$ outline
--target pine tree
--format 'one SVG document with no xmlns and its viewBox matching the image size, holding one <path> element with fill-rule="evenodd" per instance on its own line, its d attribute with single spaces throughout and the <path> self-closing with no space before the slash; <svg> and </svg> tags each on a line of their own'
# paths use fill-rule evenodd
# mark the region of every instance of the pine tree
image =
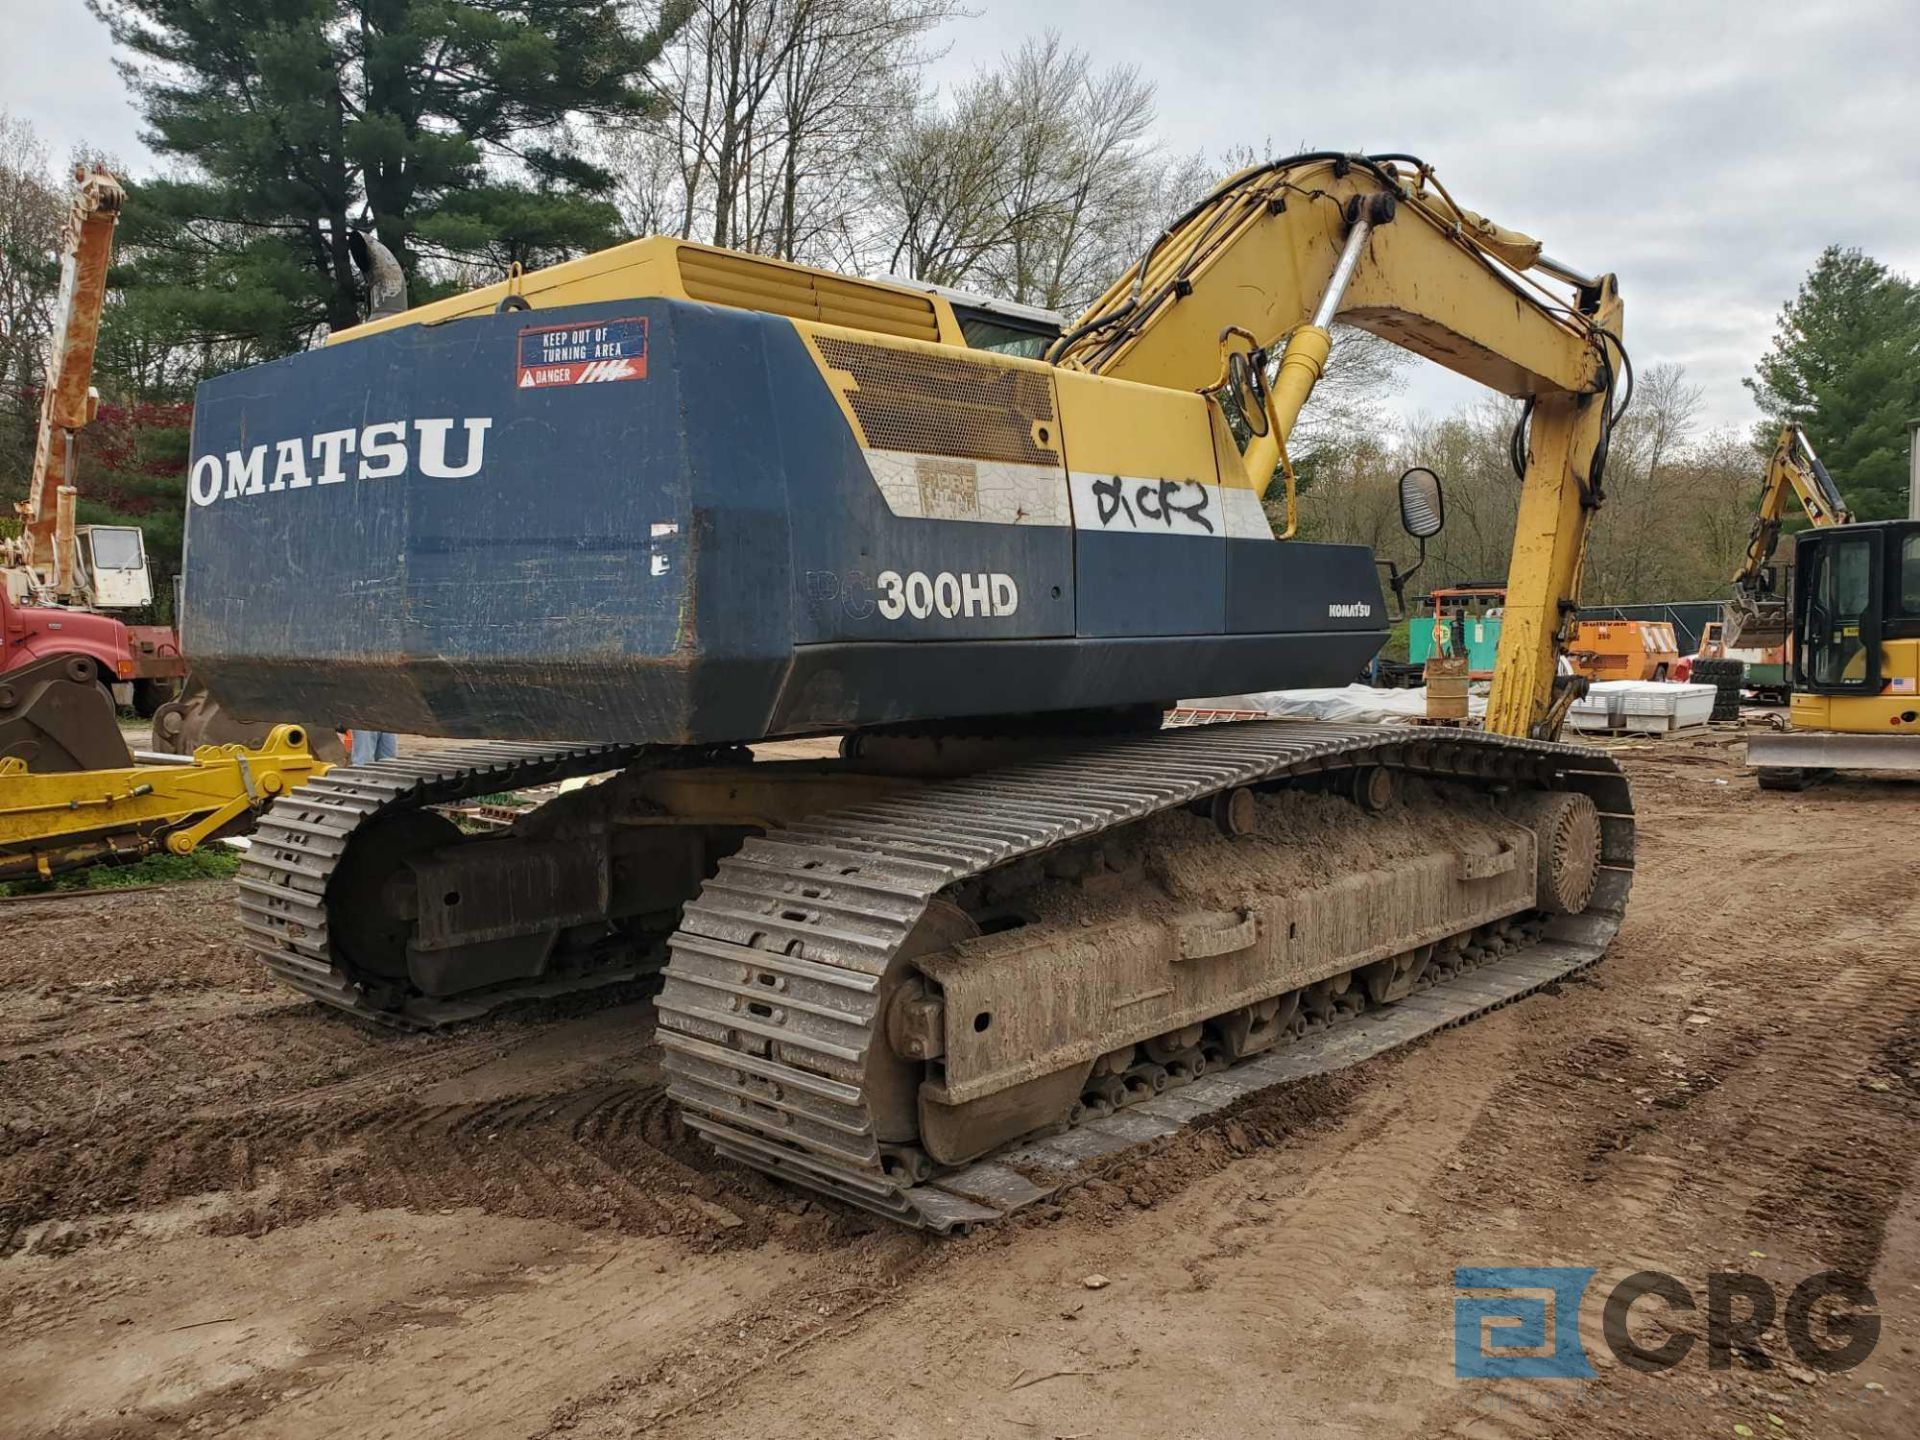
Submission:
<svg viewBox="0 0 1920 1440">
<path fill-rule="evenodd" d="M 1766 445 L 1786 419 L 1800 422 L 1859 519 L 1890 518 L 1906 514 L 1908 474 L 1908 421 L 1920 416 L 1920 287 L 1857 250 L 1828 246 L 1780 314 L 1778 331 L 1747 385 L 1768 417 Z"/>
<path fill-rule="evenodd" d="M 543 263 L 616 238 L 612 174 L 581 159 L 567 139 L 570 125 L 630 122 L 651 113 L 657 101 L 645 78 L 683 12 L 670 0 L 651 29 L 635 28 L 619 0 L 125 0 L 89 0 L 129 56 L 121 64 L 143 107 L 152 148 L 189 162 L 186 177 L 151 180 L 133 189 L 122 226 L 129 292 L 155 313 L 171 316 L 179 334 L 210 345 L 244 340 L 265 355 L 297 349 L 322 328 L 355 324 L 360 283 L 349 254 L 350 227 L 370 222 L 407 270 L 417 301 L 455 264 Z"/>
</svg>

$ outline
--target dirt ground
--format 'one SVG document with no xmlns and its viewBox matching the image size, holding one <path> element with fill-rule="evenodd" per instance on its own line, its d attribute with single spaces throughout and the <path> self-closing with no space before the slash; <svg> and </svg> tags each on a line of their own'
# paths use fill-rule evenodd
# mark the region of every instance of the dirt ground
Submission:
<svg viewBox="0 0 1920 1440">
<path fill-rule="evenodd" d="M 677 1437 L 1477 1436 L 1910 1436 L 1920 1431 L 1920 1191 L 1910 1188 L 1920 1116 L 1920 786 L 1854 784 L 1797 795 L 1760 794 L 1720 736 L 1622 745 L 1642 815 L 1639 875 L 1624 935 L 1594 974 L 1331 1080 L 1264 1097 L 1231 1119 L 1178 1139 L 1002 1230 L 941 1243 L 820 1207 L 706 1159 L 664 1102 L 647 990 L 509 1016 L 441 1037 L 372 1034 L 265 985 L 235 942 L 227 884 L 0 905 L 0 1427 L 5 1436 Z M 1867 1278 L 1878 1298 L 1882 1336 L 1859 1368 L 1829 1376 L 1795 1362 L 1778 1329 L 1716 1371 L 1701 1346 L 1660 1376 L 1613 1363 L 1598 1338 L 1601 1301 L 1614 1280 L 1647 1268 L 1673 1272 L 1703 1301 L 1709 1271 L 1751 1271 L 1785 1294 L 1808 1273 L 1835 1268 Z M 1474 1381 L 1454 1377 L 1454 1267 L 1516 1264 L 1595 1267 L 1581 1322 L 1599 1373 L 1589 1381 Z"/>
</svg>

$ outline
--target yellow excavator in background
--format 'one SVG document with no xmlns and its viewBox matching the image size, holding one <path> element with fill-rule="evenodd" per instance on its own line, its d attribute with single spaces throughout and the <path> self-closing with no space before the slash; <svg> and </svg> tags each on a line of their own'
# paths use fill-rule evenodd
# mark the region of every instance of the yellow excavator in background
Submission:
<svg viewBox="0 0 1920 1440">
<path fill-rule="evenodd" d="M 1800 790 L 1840 772 L 1920 771 L 1920 521 L 1858 522 L 1798 424 L 1788 423 L 1774 449 L 1747 551 L 1733 579 L 1735 598 L 1717 660 L 1744 665 L 1747 684 L 1790 694 L 1790 731 L 1749 737 L 1746 756 L 1764 790 Z M 1797 497 L 1811 528 L 1796 536 L 1791 585 L 1781 585 L 1771 564 L 1790 495 Z M 1696 663 L 1695 678 L 1716 681 L 1720 676 Z"/>
<path fill-rule="evenodd" d="M 1798 790 L 1842 772 L 1920 772 L 1920 520 L 1849 523 L 1808 531 L 1796 536 L 1791 653 L 1790 731 L 1749 738 L 1746 757 L 1763 789 Z"/>
<path fill-rule="evenodd" d="M 1851 524 L 1854 516 L 1800 427 L 1791 421 L 1784 426 L 1770 455 L 1747 545 L 1731 581 L 1733 596 L 1721 619 L 1703 627 L 1699 649 L 1688 661 L 1684 678 L 1717 687 L 1713 719 L 1738 719 L 1743 694 L 1750 691 L 1761 703 L 1786 704 L 1791 691 L 1791 660 L 1788 643 L 1791 622 L 1791 569 L 1773 563 L 1790 501 L 1797 500 L 1811 529 Z"/>
<path fill-rule="evenodd" d="M 653 237 L 345 330 L 319 350 L 202 384 L 196 402 L 185 576 L 188 651 L 222 703 L 476 743 L 328 773 L 274 805 L 237 877 L 245 937 L 279 980 L 363 1020 L 423 1028 L 665 967 L 657 1030 L 681 1114 L 723 1156 L 895 1219 L 944 1231 L 994 1220 L 1049 1195 L 1083 1163 L 1173 1132 L 1268 1085 L 1337 1068 L 1530 993 L 1597 960 L 1622 920 L 1634 862 L 1631 795 L 1613 758 L 1554 739 L 1577 682 L 1559 675 L 1612 430 L 1631 392 L 1614 277 L 1584 274 L 1452 202 L 1428 166 L 1407 156 L 1315 152 L 1242 170 L 1177 219 L 1066 333 L 1030 311 Z M 1484 731 L 1269 722 L 1161 728 L 1180 698 L 1342 682 L 1384 642 L 1389 620 L 1370 551 L 1298 538 L 1289 439 L 1330 355 L 1333 323 L 1355 324 L 1522 402 L 1511 449 L 1521 493 L 1496 676 Z M 504 835 L 464 837 L 434 809 L 471 796 L 611 772 L 527 811 Z M 1445 520 L 1436 477 L 1412 471 L 1401 486 L 1402 524 L 1423 543 Z M 754 741 L 837 734 L 837 760 L 754 758 Z M 1277 483 L 1286 522 L 1276 534 L 1261 499 Z"/>
<path fill-rule="evenodd" d="M 1750 536 L 1739 567 L 1731 578 L 1734 596 L 1721 642 L 1728 648 L 1770 649 L 1785 645 L 1791 625 L 1790 584 L 1782 584 L 1774 560 L 1790 498 L 1797 499 L 1810 527 L 1820 529 L 1853 523 L 1854 517 L 1798 423 L 1785 424 L 1771 454 Z"/>
</svg>

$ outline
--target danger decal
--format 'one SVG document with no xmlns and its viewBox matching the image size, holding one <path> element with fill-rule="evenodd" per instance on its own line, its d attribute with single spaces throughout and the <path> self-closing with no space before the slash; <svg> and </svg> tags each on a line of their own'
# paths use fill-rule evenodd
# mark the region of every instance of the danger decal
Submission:
<svg viewBox="0 0 1920 1440">
<path fill-rule="evenodd" d="M 647 378 L 648 318 L 632 317 L 593 324 L 526 328 L 518 333 L 517 388 L 539 388 Z"/>
</svg>

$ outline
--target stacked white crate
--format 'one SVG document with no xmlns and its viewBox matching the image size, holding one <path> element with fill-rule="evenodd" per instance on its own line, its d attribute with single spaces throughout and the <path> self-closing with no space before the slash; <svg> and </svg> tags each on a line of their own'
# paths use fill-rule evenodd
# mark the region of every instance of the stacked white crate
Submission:
<svg viewBox="0 0 1920 1440">
<path fill-rule="evenodd" d="M 1576 730 L 1644 734 L 1668 733 L 1707 726 L 1715 699 L 1715 686 L 1651 681 L 1603 681 L 1592 684 L 1587 695 L 1575 703 L 1569 714 L 1569 724 Z"/>
</svg>

